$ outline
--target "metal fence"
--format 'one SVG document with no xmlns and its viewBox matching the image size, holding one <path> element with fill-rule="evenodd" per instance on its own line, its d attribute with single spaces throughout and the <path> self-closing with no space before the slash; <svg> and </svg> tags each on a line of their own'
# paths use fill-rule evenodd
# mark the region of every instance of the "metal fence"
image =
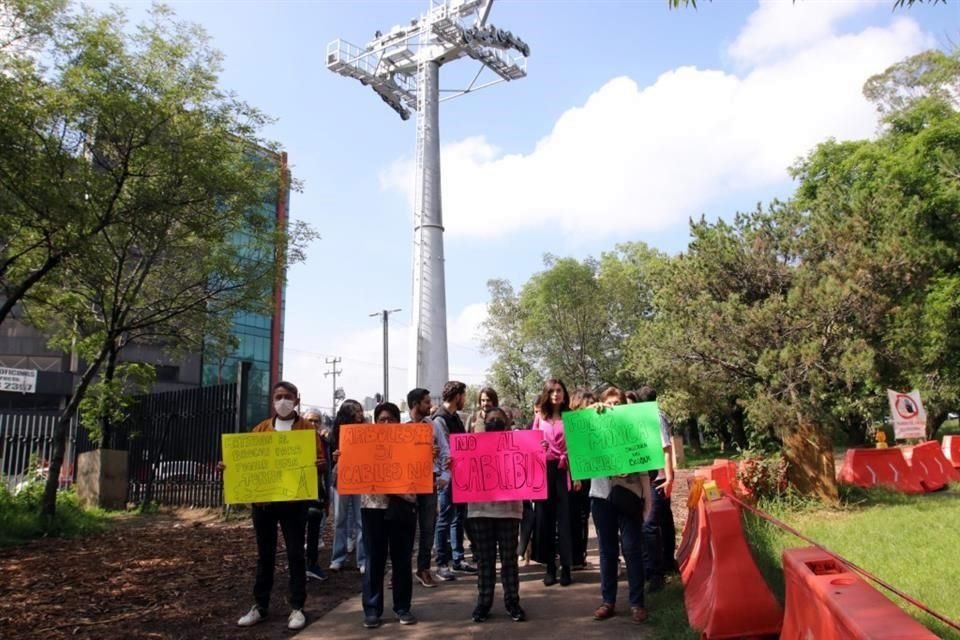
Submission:
<svg viewBox="0 0 960 640">
<path fill-rule="evenodd" d="M 239 385 L 227 384 L 146 395 L 136 398 L 125 421 L 114 427 L 104 447 L 128 451 L 128 502 L 139 504 L 153 501 L 163 505 L 215 507 L 222 505 L 222 478 L 215 468 L 221 457 L 221 434 L 237 432 L 244 421 Z M 53 446 L 54 428 L 61 415 L 57 412 L 17 411 L 0 411 L 0 473 L 9 490 L 14 491 L 30 480 L 46 477 Z M 75 417 L 70 423 L 66 450 L 60 477 L 60 488 L 67 488 L 75 483 L 77 454 L 96 449 L 85 428 L 79 428 Z"/>
<path fill-rule="evenodd" d="M 16 491 L 30 480 L 46 479 L 53 448 L 53 438 L 55 427 L 61 415 L 59 412 L 43 412 L 6 410 L 0 412 L 0 475 L 9 490 Z M 60 489 L 71 486 L 74 481 L 77 438 L 77 421 L 72 419 L 69 426 L 67 446 L 59 478 Z"/>
<path fill-rule="evenodd" d="M 238 387 L 232 384 L 222 385 L 153 394 L 140 397 L 132 408 L 127 420 L 112 431 L 107 447 L 128 451 L 129 484 L 127 501 L 139 504 L 153 501 L 164 505 L 214 507 L 222 505 L 222 478 L 215 468 L 221 457 L 221 434 L 235 432 L 240 424 L 238 413 Z"/>
</svg>

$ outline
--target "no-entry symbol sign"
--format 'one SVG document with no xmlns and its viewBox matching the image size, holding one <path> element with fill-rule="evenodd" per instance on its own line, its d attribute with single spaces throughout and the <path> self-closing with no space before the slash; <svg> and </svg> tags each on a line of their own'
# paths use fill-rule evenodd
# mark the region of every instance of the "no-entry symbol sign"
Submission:
<svg viewBox="0 0 960 640">
<path fill-rule="evenodd" d="M 926 439 L 926 416 L 918 390 L 914 390 L 909 393 L 903 393 L 887 390 L 894 427 L 895 439 Z"/>
</svg>

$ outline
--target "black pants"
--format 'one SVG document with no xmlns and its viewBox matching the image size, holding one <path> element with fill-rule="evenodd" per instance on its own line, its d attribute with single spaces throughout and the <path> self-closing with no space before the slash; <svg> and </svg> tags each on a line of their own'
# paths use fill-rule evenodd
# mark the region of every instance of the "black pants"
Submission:
<svg viewBox="0 0 960 640">
<path fill-rule="evenodd" d="M 665 493 L 662 488 L 654 488 L 653 493 L 653 499 L 650 512 L 643 525 L 644 539 L 644 567 L 647 578 L 663 578 L 665 573 L 676 571 L 675 551 L 676 547 L 676 534 L 670 499 L 666 497 Z M 650 473 L 651 487 L 655 486 L 656 471 Z"/>
<path fill-rule="evenodd" d="M 254 591 L 255 603 L 262 612 L 268 611 L 274 579 L 277 541 L 277 525 L 282 530 L 287 554 L 289 577 L 289 601 L 292 609 L 303 609 L 306 597 L 306 584 L 304 542 L 307 508 L 307 502 L 278 502 L 253 507 L 252 514 L 258 553 Z"/>
<path fill-rule="evenodd" d="M 393 611 L 398 614 L 409 612 L 412 598 L 412 555 L 416 524 L 415 516 L 402 520 L 386 520 L 386 509 L 369 509 L 363 508 L 361 512 L 365 553 L 365 569 L 362 584 L 362 602 L 365 615 L 381 617 L 384 609 L 384 581 L 388 552 L 392 567 L 393 589 Z"/>
<path fill-rule="evenodd" d="M 561 566 L 569 569 L 573 562 L 571 531 L 571 520 L 567 470 L 558 468 L 558 461 L 547 461 L 548 500 L 535 502 L 535 526 L 533 559 L 537 562 L 547 565 L 548 571 L 556 571 L 556 557 L 559 552 Z"/>
<path fill-rule="evenodd" d="M 532 539 L 536 521 L 533 501 L 523 501 L 523 513 L 520 528 L 518 556 L 526 556 L 529 547 Z"/>
<path fill-rule="evenodd" d="M 307 566 L 311 567 L 318 564 L 320 536 L 326 513 L 325 505 L 318 501 L 308 503 L 306 533 L 306 558 Z"/>
<path fill-rule="evenodd" d="M 589 522 L 591 510 L 591 504 L 589 495 L 590 481 L 584 480 L 580 491 L 570 492 L 571 530 L 573 565 L 583 565 L 586 561 L 589 531 Z"/>
<path fill-rule="evenodd" d="M 519 525 L 520 521 L 514 518 L 467 518 L 466 529 L 477 548 L 478 564 L 478 593 L 477 608 L 490 612 L 493 603 L 496 579 L 496 563 L 498 548 L 501 562 L 501 579 L 503 590 L 505 608 L 509 611 L 519 605 L 519 572 L 517 550 Z"/>
</svg>

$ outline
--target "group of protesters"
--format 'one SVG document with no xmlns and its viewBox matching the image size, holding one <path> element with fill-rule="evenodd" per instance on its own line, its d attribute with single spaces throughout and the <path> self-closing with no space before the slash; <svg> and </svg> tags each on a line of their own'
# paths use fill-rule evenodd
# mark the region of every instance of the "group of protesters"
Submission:
<svg viewBox="0 0 960 640">
<path fill-rule="evenodd" d="M 367 422 L 362 405 L 354 400 L 342 401 L 331 426 L 315 411 L 300 412 L 300 396 L 295 384 L 279 381 L 272 389 L 273 416 L 256 425 L 254 432 L 314 430 L 317 438 L 318 499 L 314 501 L 270 502 L 251 506 L 258 555 L 252 608 L 238 620 L 238 626 L 252 626 L 266 619 L 272 590 L 279 528 L 284 538 L 289 571 L 289 630 L 305 627 L 306 579 L 327 580 L 329 574 L 318 563 L 328 513 L 334 513 L 334 530 L 329 571 L 343 571 L 352 553 L 362 577 L 363 627 L 373 629 L 382 625 L 388 559 L 393 612 L 402 626 L 418 623 L 412 609 L 414 579 L 427 590 L 463 575 L 477 575 L 478 596 L 471 617 L 476 624 L 487 620 L 493 607 L 498 555 L 505 610 L 511 619 L 521 623 L 528 618 L 519 601 L 519 560 L 544 565 L 543 585 L 572 585 L 574 572 L 587 568 L 588 523 L 592 516 L 598 539 L 601 601 L 592 616 L 601 621 L 616 615 L 618 579 L 625 568 L 631 619 L 638 624 L 648 619 L 644 593 L 662 590 L 668 573 L 675 572 L 675 532 L 670 502 L 673 480 L 669 426 L 661 413 L 660 431 L 665 463 L 662 469 L 587 480 L 572 480 L 562 417 L 565 412 L 580 409 L 608 410 L 620 404 L 656 401 L 656 391 L 649 386 L 626 392 L 612 385 L 597 393 L 583 388 L 571 397 L 561 379 L 547 380 L 535 405 L 533 422 L 519 425 L 513 412 L 500 408 L 496 391 L 488 386 L 480 390 L 477 409 L 464 421 L 467 385 L 455 380 L 445 384 L 435 407 L 430 390 L 418 388 L 407 393 L 407 423 L 428 423 L 432 427 L 434 491 L 430 493 L 377 495 L 339 495 L 336 484 L 341 426 Z M 534 501 L 510 500 L 454 503 L 451 478 L 450 437 L 457 434 L 506 431 L 512 429 L 533 429 L 541 432 L 546 461 L 547 498 Z M 391 402 L 382 402 L 372 411 L 374 423 L 401 424 L 401 409 Z"/>
</svg>

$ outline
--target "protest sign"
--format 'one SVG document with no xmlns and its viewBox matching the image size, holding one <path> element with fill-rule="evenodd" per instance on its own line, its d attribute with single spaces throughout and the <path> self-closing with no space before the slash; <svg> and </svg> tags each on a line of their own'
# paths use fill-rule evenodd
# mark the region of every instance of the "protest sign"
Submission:
<svg viewBox="0 0 960 640">
<path fill-rule="evenodd" d="M 284 432 L 270 432 L 222 435 L 222 443 L 224 466 L 224 503 L 229 504 L 305 500 L 316 500 L 318 496 L 318 477 L 316 463 L 316 434 L 312 429 Z"/>
<path fill-rule="evenodd" d="M 541 431 L 506 431 L 469 434 L 451 434 L 450 445 L 452 463 L 453 500 L 457 503 L 465 503 L 483 501 L 531 500 L 543 500 L 547 498 L 546 470 L 546 454 L 541 444 L 543 438 Z"/>
<path fill-rule="evenodd" d="M 564 413 L 562 417 L 572 479 L 576 480 L 625 474 L 662 468 L 664 464 L 663 442 L 661 437 L 658 406 L 655 401 L 606 408 L 601 414 L 594 408 Z"/>
<path fill-rule="evenodd" d="M 0 391 L 16 392 L 23 393 L 35 393 L 36 389 L 38 370 L 6 368 L 0 367 Z"/>
<path fill-rule="evenodd" d="M 430 493 L 434 492 L 433 459 L 433 426 L 425 423 L 405 424 L 371 424 L 345 425 L 340 428 L 340 455 L 337 465 L 337 490 L 340 495 L 374 494 Z"/>
<path fill-rule="evenodd" d="M 926 439 L 926 415 L 918 389 L 906 394 L 887 389 L 887 393 L 894 427 L 895 440 L 914 439 Z"/>
</svg>

